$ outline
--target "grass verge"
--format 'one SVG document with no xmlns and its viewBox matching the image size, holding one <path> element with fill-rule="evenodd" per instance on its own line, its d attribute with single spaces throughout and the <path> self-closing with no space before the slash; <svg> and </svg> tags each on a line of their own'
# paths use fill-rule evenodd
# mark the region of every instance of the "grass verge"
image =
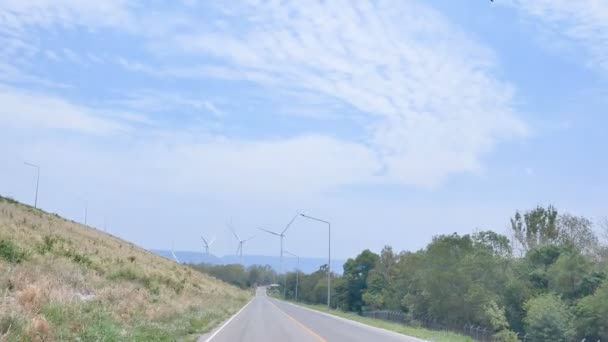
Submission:
<svg viewBox="0 0 608 342">
<path fill-rule="evenodd" d="M 431 330 L 419 327 L 415 327 L 361 316 L 355 313 L 346 312 L 339 310 L 329 309 L 323 305 L 315 305 L 299 303 L 288 301 L 288 302 L 317 311 L 326 313 L 354 321 L 371 326 L 384 329 L 406 335 L 423 339 L 428 341 L 439 342 L 473 342 L 470 337 L 447 331 L 439 331 Z"/>
<path fill-rule="evenodd" d="M 192 269 L 156 255 L 128 242 L 94 228 L 76 223 L 0 196 L 0 342 L 49 341 L 193 341 L 241 308 L 251 297 L 251 293 L 234 287 Z"/>
</svg>

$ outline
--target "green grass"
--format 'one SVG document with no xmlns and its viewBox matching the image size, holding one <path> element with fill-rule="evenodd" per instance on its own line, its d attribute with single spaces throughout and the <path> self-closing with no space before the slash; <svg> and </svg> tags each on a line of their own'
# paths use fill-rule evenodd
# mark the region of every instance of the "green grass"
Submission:
<svg viewBox="0 0 608 342">
<path fill-rule="evenodd" d="M 414 337 L 436 342 L 473 342 L 470 337 L 446 331 L 436 331 L 423 328 L 410 326 L 361 316 L 355 313 L 346 312 L 339 310 L 329 309 L 323 305 L 314 305 L 290 302 L 292 303 L 318 311 L 331 314 L 340 317 L 361 323 L 371 326 L 380 328 Z"/>
<path fill-rule="evenodd" d="M 0 258 L 13 263 L 20 263 L 27 260 L 27 253 L 21 249 L 10 240 L 0 240 Z"/>
<path fill-rule="evenodd" d="M 91 301 L 91 302 L 62 305 L 55 303 L 48 304 L 43 308 L 42 313 L 49 323 L 53 325 L 54 338 L 62 341 L 66 340 L 97 341 L 196 341 L 202 332 L 210 330 L 216 324 L 222 321 L 224 317 L 218 313 L 206 313 L 194 310 L 184 314 L 155 321 L 140 321 L 132 322 L 130 327 L 112 318 L 99 302 Z M 3 323 L 3 327 L 9 323 Z"/>
</svg>

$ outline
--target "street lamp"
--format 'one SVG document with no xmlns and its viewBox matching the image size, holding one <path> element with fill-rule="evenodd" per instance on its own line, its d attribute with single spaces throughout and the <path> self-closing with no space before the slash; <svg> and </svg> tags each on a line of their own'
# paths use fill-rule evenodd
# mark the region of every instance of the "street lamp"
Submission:
<svg viewBox="0 0 608 342">
<path fill-rule="evenodd" d="M 327 221 L 313 217 L 303 214 L 299 214 L 303 217 L 320 222 L 324 223 L 328 225 L 328 268 L 327 287 L 328 287 L 327 304 L 328 308 L 331 308 L 330 304 L 331 290 L 331 223 Z"/>
<path fill-rule="evenodd" d="M 296 276 L 295 295 L 295 300 L 297 303 L 298 299 L 298 295 L 299 279 L 300 258 L 299 256 L 289 252 L 290 251 L 283 251 L 287 254 L 293 256 L 297 258 Z"/>
<path fill-rule="evenodd" d="M 37 169 L 37 174 L 36 187 L 35 200 L 34 207 L 37 208 L 37 203 L 39 184 L 40 170 L 40 166 L 26 162 L 23 163 L 26 165 Z"/>
</svg>

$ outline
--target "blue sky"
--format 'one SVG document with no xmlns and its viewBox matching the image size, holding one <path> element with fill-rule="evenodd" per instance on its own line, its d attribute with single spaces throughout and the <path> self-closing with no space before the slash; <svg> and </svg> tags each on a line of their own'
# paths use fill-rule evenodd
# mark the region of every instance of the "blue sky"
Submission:
<svg viewBox="0 0 608 342">
<path fill-rule="evenodd" d="M 421 248 L 436 234 L 491 229 L 507 233 L 509 218 L 516 210 L 554 203 L 561 210 L 598 220 L 606 215 L 605 196 L 608 190 L 606 149 L 608 90 L 608 2 L 597 0 L 509 0 L 458 2 L 445 0 L 423 1 L 147 1 L 5 0 L 0 2 L 0 193 L 27 202 L 33 202 L 35 173 L 23 161 L 42 165 L 39 206 L 81 222 L 87 205 L 89 223 L 148 248 L 202 249 L 199 235 L 218 236 L 212 252 L 220 255 L 233 253 L 237 245 L 225 226 L 230 220 L 242 235 L 256 234 L 256 226 L 279 229 L 298 211 L 333 221 L 335 256 L 348 258 L 366 247 L 377 251 L 387 243 L 399 250 Z M 287 248 L 300 255 L 323 256 L 326 248 L 324 227 L 301 219 L 295 223 L 286 241 Z M 244 253 L 274 254 L 279 242 L 258 233 Z"/>
</svg>

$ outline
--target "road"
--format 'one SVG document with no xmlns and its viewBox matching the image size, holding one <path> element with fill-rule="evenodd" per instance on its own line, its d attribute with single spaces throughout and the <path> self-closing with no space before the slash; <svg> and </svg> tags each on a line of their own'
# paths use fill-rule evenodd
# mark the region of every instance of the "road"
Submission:
<svg viewBox="0 0 608 342">
<path fill-rule="evenodd" d="M 268 342 L 273 341 L 286 342 L 290 341 L 297 342 L 368 342 L 373 341 L 402 342 L 419 342 L 423 340 L 372 327 L 277 300 L 266 296 L 265 288 L 258 288 L 255 298 L 235 316 L 215 331 L 199 339 L 200 342 Z"/>
</svg>

